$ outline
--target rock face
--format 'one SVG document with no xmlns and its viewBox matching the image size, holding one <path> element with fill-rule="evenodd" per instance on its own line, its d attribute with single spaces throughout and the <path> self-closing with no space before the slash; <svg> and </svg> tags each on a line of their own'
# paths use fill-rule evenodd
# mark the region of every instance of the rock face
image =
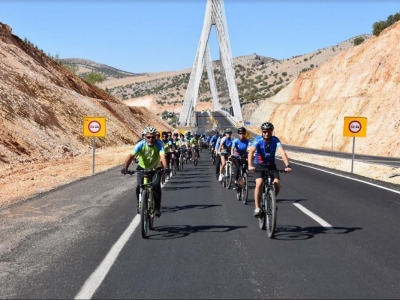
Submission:
<svg viewBox="0 0 400 300">
<path fill-rule="evenodd" d="M 372 37 L 360 45 L 343 52 L 332 58 L 316 69 L 302 74 L 272 98 L 261 102 L 259 107 L 251 116 L 252 125 L 257 126 L 266 121 L 271 121 L 275 126 L 276 134 L 285 143 L 314 148 L 348 152 L 352 152 L 352 138 L 343 136 L 344 116 L 368 117 L 367 138 L 356 138 L 355 147 L 356 153 L 386 156 L 400 156 L 400 21 L 381 33 L 379 37 Z"/>
<path fill-rule="evenodd" d="M 90 152 L 92 138 L 83 137 L 83 116 L 99 116 L 106 117 L 107 123 L 106 137 L 97 139 L 97 147 L 110 147 L 130 145 L 137 141 L 143 127 L 151 125 L 162 130 L 173 129 L 147 109 L 129 107 L 121 101 L 95 86 L 87 83 L 64 68 L 32 45 L 11 34 L 11 28 L 0 22 L 0 169 L 18 163 L 40 162 L 72 157 Z"/>
</svg>

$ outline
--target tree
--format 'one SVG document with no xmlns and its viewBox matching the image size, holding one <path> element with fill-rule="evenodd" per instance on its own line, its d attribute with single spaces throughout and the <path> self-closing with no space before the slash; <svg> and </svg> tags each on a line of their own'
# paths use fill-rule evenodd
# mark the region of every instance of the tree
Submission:
<svg viewBox="0 0 400 300">
<path fill-rule="evenodd" d="M 105 76 L 103 74 L 92 71 L 93 72 L 86 73 L 82 75 L 82 79 L 91 84 L 101 83 L 105 80 Z"/>
<path fill-rule="evenodd" d="M 363 43 L 365 39 L 362 37 L 357 37 L 353 40 L 353 44 L 356 46 L 362 43 L 362 41 Z"/>
</svg>

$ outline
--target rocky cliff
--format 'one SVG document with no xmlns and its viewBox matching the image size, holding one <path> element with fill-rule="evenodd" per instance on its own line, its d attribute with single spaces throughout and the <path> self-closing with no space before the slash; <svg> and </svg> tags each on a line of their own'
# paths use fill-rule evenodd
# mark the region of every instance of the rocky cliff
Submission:
<svg viewBox="0 0 400 300">
<path fill-rule="evenodd" d="M 339 151 L 352 152 L 352 138 L 343 136 L 344 116 L 368 117 L 367 138 L 356 138 L 356 153 L 386 156 L 400 156 L 400 36 L 400 21 L 381 33 L 379 37 L 372 37 L 360 45 L 351 48 L 338 54 L 319 67 L 301 74 L 275 96 L 261 102 L 259 108 L 253 112 L 250 118 L 253 126 L 258 126 L 263 122 L 268 120 L 274 123 L 276 130 L 276 135 L 285 143 L 307 147 L 325 149 Z"/>
<path fill-rule="evenodd" d="M 130 107 L 101 89 L 87 83 L 64 68 L 30 43 L 23 40 L 12 34 L 10 26 L 0 23 L 0 169 L 17 163 L 38 162 L 74 157 L 90 152 L 92 138 L 83 137 L 83 116 L 102 116 L 107 118 L 107 129 L 105 138 L 98 138 L 96 147 L 113 147 L 133 144 L 138 138 L 143 127 L 150 125 L 157 127 L 161 130 L 173 129 L 146 108 Z"/>
</svg>

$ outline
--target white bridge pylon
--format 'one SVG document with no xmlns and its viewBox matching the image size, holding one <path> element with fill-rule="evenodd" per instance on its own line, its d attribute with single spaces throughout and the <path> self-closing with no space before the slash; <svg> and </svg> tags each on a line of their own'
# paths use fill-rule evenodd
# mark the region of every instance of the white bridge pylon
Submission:
<svg viewBox="0 0 400 300">
<path fill-rule="evenodd" d="M 218 96 L 212 64 L 211 56 L 208 44 L 210 34 L 212 26 L 215 25 L 219 44 L 221 58 L 221 62 L 225 71 L 227 84 L 231 101 L 235 121 L 239 123 L 243 123 L 243 119 L 235 77 L 227 25 L 223 0 L 207 0 L 205 16 L 202 32 L 190 78 L 183 105 L 180 115 L 179 121 L 182 126 L 190 126 L 193 122 L 192 116 L 197 104 L 199 87 L 204 67 L 206 65 L 213 102 L 213 111 L 220 110 Z"/>
</svg>

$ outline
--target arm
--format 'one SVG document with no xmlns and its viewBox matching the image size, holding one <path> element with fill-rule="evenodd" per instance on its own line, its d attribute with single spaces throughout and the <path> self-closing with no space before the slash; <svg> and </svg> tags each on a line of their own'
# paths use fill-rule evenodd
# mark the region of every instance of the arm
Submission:
<svg viewBox="0 0 400 300">
<path fill-rule="evenodd" d="M 160 157 L 161 163 L 164 169 L 167 169 L 168 168 L 167 159 L 166 161 L 166 156 L 165 154 L 161 154 Z"/>
<path fill-rule="evenodd" d="M 126 157 L 126 158 L 123 165 L 123 170 L 122 168 L 121 173 L 125 174 L 127 169 L 128 169 L 131 163 L 135 157 L 135 155 L 131 153 Z"/>
<path fill-rule="evenodd" d="M 279 153 L 281 156 L 284 163 L 286 167 L 285 166 L 285 171 L 289 173 L 291 172 L 291 166 L 290 166 L 288 157 L 284 149 L 283 150 L 283 146 L 282 146 L 278 148 Z"/>
<path fill-rule="evenodd" d="M 255 169 L 253 165 L 253 157 L 256 150 L 256 147 L 254 146 L 250 146 L 248 149 L 248 168 L 250 171 L 254 171 Z"/>
</svg>

